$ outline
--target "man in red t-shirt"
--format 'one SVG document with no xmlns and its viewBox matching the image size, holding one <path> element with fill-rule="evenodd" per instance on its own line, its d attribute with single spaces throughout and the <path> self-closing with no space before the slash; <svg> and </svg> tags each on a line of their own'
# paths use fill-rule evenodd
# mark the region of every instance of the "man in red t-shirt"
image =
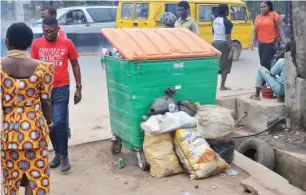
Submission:
<svg viewBox="0 0 306 195">
<path fill-rule="evenodd" d="M 74 95 L 74 104 L 78 104 L 81 100 L 82 96 L 81 91 L 82 89 L 80 67 L 78 61 L 79 56 L 73 43 L 68 39 L 58 36 L 59 27 L 56 18 L 51 16 L 43 19 L 43 30 L 44 36 L 34 40 L 31 50 L 31 58 L 37 59 L 54 63 L 54 86 L 51 93 L 52 107 L 52 119 L 54 124 L 54 128 L 50 133 L 50 137 L 56 156 L 49 164 L 51 168 L 55 168 L 61 165 L 61 172 L 68 172 L 71 168 L 68 156 L 68 144 L 67 121 L 69 98 L 70 91 L 69 90 L 70 81 L 69 80 L 68 59 L 71 63 L 76 83 L 76 91 Z"/>
<path fill-rule="evenodd" d="M 44 9 L 41 13 L 41 18 L 43 18 L 52 16 L 56 18 L 57 16 L 57 12 L 55 8 L 56 7 L 50 6 L 48 6 L 48 7 Z M 64 30 L 60 25 L 59 28 L 59 36 L 65 38 L 67 38 L 67 36 Z"/>
<path fill-rule="evenodd" d="M 57 12 L 55 8 L 56 7 L 50 6 L 48 6 L 48 7 L 44 9 L 41 13 L 41 18 L 49 17 L 52 16 L 56 18 L 57 16 Z M 59 31 L 58 36 L 65 38 L 67 38 L 67 36 L 64 30 L 61 26 L 58 27 L 60 28 Z M 68 130 L 68 138 L 71 138 L 71 130 L 69 120 L 69 109 L 68 111 L 67 122 L 68 126 L 67 124 Z"/>
</svg>

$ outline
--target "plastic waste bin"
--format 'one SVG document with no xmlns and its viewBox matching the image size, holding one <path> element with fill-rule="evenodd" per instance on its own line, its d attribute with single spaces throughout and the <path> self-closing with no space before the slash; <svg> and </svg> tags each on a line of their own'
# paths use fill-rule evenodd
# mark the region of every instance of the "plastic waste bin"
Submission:
<svg viewBox="0 0 306 195">
<path fill-rule="evenodd" d="M 142 149 L 144 134 L 139 124 L 143 121 L 142 116 L 147 114 L 154 99 L 164 95 L 164 89 L 171 87 L 177 89 L 175 99 L 179 100 L 186 99 L 203 104 L 215 104 L 218 72 L 219 68 L 219 57 L 221 53 L 203 40 L 188 30 L 184 29 L 103 29 L 102 32 L 115 49 L 116 48 L 125 59 L 116 58 L 115 56 L 105 56 L 104 63 L 106 71 L 110 118 L 112 132 L 114 136 L 112 148 L 112 154 L 121 153 L 122 145 L 129 150 L 136 151 L 140 168 L 144 169 L 147 167 Z"/>
</svg>

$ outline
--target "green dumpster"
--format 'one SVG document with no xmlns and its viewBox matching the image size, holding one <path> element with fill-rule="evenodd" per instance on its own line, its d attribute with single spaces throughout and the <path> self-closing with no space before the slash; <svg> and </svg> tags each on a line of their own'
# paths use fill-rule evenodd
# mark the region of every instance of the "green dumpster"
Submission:
<svg viewBox="0 0 306 195">
<path fill-rule="evenodd" d="M 144 133 L 139 126 L 143 120 L 143 115 L 147 114 L 153 101 L 157 98 L 164 95 L 165 89 L 170 87 L 176 89 L 176 100 L 186 99 L 203 104 L 215 104 L 220 52 L 192 33 L 184 29 L 141 29 L 137 30 L 123 29 L 108 29 L 102 31 L 104 35 L 112 44 L 126 59 L 122 59 L 114 56 L 105 56 L 104 63 L 106 71 L 110 118 L 112 132 L 114 136 L 112 148 L 112 154 L 120 153 L 122 145 L 129 150 L 136 151 L 140 168 L 144 169 L 146 167 L 142 147 L 144 137 Z"/>
</svg>

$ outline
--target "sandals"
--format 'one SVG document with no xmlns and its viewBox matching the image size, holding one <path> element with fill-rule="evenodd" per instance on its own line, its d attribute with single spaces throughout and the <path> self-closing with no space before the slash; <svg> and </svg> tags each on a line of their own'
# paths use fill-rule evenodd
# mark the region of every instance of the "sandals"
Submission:
<svg viewBox="0 0 306 195">
<path fill-rule="evenodd" d="M 255 95 L 255 94 L 251 96 L 250 99 L 256 100 L 260 100 L 260 97 Z"/>
<path fill-rule="evenodd" d="M 230 88 L 226 87 L 220 87 L 220 90 L 223 91 L 228 90 L 232 90 Z"/>
</svg>

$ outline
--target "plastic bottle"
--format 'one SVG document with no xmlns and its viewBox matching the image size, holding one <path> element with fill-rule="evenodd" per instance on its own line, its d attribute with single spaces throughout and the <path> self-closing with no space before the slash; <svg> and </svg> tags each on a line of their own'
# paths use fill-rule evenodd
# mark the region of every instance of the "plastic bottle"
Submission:
<svg viewBox="0 0 306 195">
<path fill-rule="evenodd" d="M 123 158 L 119 158 L 118 163 L 118 167 L 119 169 L 123 169 L 126 165 L 124 159 Z"/>
</svg>

